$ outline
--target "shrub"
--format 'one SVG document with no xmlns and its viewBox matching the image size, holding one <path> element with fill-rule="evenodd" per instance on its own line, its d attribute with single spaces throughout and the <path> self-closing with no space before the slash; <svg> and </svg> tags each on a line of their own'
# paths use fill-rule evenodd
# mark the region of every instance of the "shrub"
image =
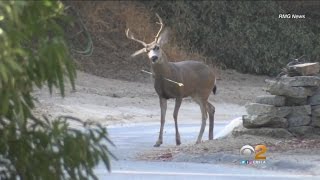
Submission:
<svg viewBox="0 0 320 180">
<path fill-rule="evenodd" d="M 74 81 L 76 74 L 74 66 L 69 54 L 68 47 L 64 39 L 64 29 L 58 24 L 67 19 L 64 15 L 64 7 L 60 1 L 0 1 L 0 113 L 0 179 L 77 179 L 96 178 L 92 169 L 102 160 L 108 169 L 110 168 L 107 144 L 108 140 L 106 129 L 99 125 L 89 126 L 76 119 L 69 117 L 62 117 L 55 120 L 50 120 L 45 117 L 41 118 L 35 117 L 32 112 L 35 100 L 31 93 L 34 87 L 48 86 L 51 92 L 54 87 L 59 88 L 62 96 L 64 96 L 64 84 L 67 80 L 74 88 Z M 75 120 L 83 125 L 83 129 L 74 129 L 69 126 L 68 119 Z"/>
<path fill-rule="evenodd" d="M 297 58 L 305 54 L 310 61 L 319 61 L 320 53 L 320 37 L 318 33 L 320 26 L 319 21 L 319 17 L 311 11 L 301 8 L 299 12 L 306 15 L 306 19 L 282 19 L 278 18 L 280 13 L 295 13 L 294 10 L 286 10 L 289 4 L 275 1 L 180 1 L 154 1 L 150 2 L 144 2 L 146 6 L 150 7 L 152 12 L 158 12 L 168 25 L 174 32 L 176 38 L 181 46 L 188 51 L 196 51 L 206 56 L 209 60 L 246 73 L 251 73 L 273 75 L 277 74 L 284 65 L 288 63 L 289 58 Z M 293 1 L 293 7 L 300 7 L 300 1 Z"/>
</svg>

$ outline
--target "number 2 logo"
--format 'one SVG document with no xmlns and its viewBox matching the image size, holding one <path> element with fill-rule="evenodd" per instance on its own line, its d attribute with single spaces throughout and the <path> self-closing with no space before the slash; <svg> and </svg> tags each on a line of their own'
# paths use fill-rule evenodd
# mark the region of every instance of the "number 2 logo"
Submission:
<svg viewBox="0 0 320 180">
<path fill-rule="evenodd" d="M 267 149 L 265 145 L 258 145 L 256 146 L 255 147 L 255 159 L 258 160 L 266 160 L 266 156 L 263 155 L 267 152 Z"/>
</svg>

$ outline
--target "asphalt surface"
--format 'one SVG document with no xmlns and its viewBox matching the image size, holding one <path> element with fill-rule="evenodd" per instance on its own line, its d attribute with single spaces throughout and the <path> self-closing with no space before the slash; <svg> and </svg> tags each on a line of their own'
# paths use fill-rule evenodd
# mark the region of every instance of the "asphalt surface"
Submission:
<svg viewBox="0 0 320 180">
<path fill-rule="evenodd" d="M 225 180 L 238 179 L 243 180 L 260 178 L 258 179 L 274 179 L 278 180 L 287 179 L 320 179 L 320 177 L 314 177 L 314 176 L 294 174 L 290 173 L 261 170 L 250 168 L 236 164 L 234 166 L 230 165 L 208 164 L 200 163 L 178 162 L 160 162 L 138 161 L 134 158 L 139 152 L 154 148 L 153 146 L 158 137 L 159 127 L 158 123 L 143 123 L 121 126 L 112 126 L 108 127 L 109 134 L 116 146 L 110 150 L 116 155 L 119 160 L 117 161 L 112 160 L 112 172 L 108 173 L 106 169 L 101 165 L 96 168 L 95 171 L 100 180 L 111 179 L 118 179 L 122 180 L 135 179 L 143 180 L 156 179 L 163 179 L 167 180 L 176 179 L 220 179 Z M 200 126 L 200 122 L 198 123 L 184 123 L 179 125 L 179 129 L 182 143 L 194 143 L 198 134 Z M 175 145 L 175 139 L 174 124 L 170 122 L 165 125 L 164 142 L 163 147 Z M 215 123 L 215 135 L 227 125 L 227 122 Z M 206 129 L 206 131 L 203 138 L 206 139 L 208 134 Z"/>
</svg>

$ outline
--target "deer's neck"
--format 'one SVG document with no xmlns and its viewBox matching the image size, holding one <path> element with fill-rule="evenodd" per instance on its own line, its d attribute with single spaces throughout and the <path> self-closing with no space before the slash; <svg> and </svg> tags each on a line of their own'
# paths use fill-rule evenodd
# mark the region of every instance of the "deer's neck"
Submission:
<svg viewBox="0 0 320 180">
<path fill-rule="evenodd" d="M 152 73 L 157 77 L 170 77 L 172 72 L 170 71 L 172 71 L 171 66 L 168 61 L 166 57 L 165 56 L 161 58 L 165 58 L 161 60 L 161 63 L 152 64 L 152 71 L 153 71 Z"/>
<path fill-rule="evenodd" d="M 152 70 L 155 76 L 163 76 L 165 77 L 169 75 L 171 71 L 169 64 L 170 63 L 165 62 L 167 63 L 156 64 L 152 65 Z"/>
</svg>

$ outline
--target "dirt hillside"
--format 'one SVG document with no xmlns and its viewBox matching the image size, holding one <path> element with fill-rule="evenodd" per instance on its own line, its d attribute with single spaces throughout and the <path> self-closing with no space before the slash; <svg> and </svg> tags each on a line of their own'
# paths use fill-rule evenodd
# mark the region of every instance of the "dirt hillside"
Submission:
<svg viewBox="0 0 320 180">
<path fill-rule="evenodd" d="M 74 58 L 79 69 L 91 74 L 108 78 L 144 82 L 148 81 L 149 77 L 140 73 L 140 69 L 150 69 L 150 64 L 145 55 L 141 55 L 134 58 L 130 58 L 130 55 L 137 50 L 142 49 L 141 45 L 126 38 L 125 31 L 128 27 L 132 31 L 137 39 L 140 39 L 148 43 L 153 41 L 155 33 L 158 31 L 159 25 L 156 24 L 157 20 L 156 16 L 145 7 L 142 2 L 133 1 L 127 1 L 126 3 L 118 1 L 67 1 L 64 3 L 77 11 L 92 38 L 93 44 L 93 53 L 89 56 L 74 54 Z M 171 61 L 179 61 L 184 59 L 205 60 L 201 55 L 182 51 L 175 42 L 174 35 L 170 33 L 170 38 L 169 42 L 164 48 Z M 69 36 L 73 36 L 73 34 L 69 34 Z"/>
</svg>

